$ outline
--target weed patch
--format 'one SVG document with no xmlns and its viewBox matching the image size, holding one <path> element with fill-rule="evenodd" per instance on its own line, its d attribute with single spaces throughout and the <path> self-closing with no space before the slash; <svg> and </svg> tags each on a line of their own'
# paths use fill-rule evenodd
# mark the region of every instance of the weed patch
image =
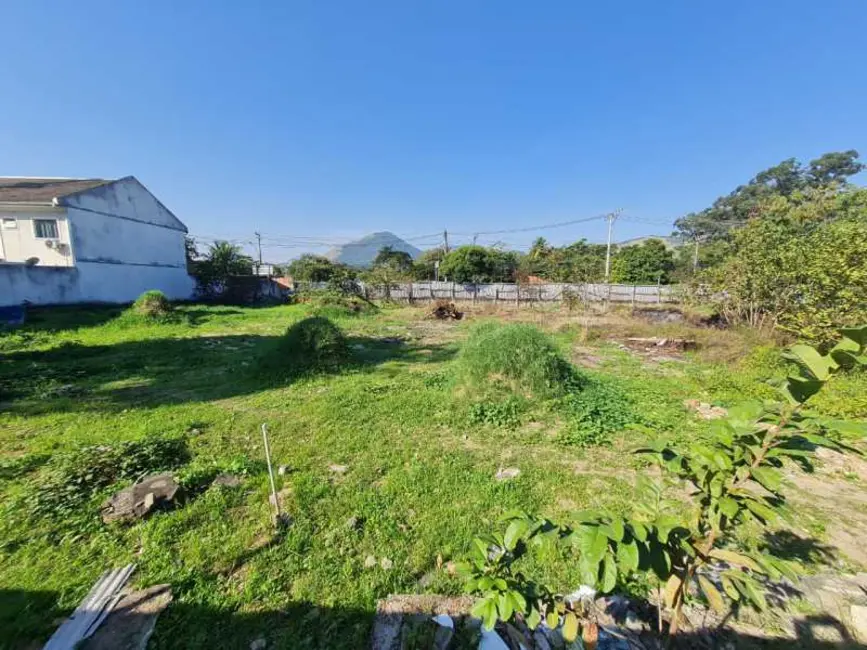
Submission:
<svg viewBox="0 0 867 650">
<path fill-rule="evenodd" d="M 146 474 L 173 469 L 187 462 L 189 457 L 185 440 L 181 438 L 149 437 L 138 441 L 130 441 L 109 445 L 88 446 L 53 456 L 47 464 L 44 471 L 32 479 L 33 489 L 30 505 L 30 514 L 36 516 L 69 516 L 83 503 L 90 499 L 101 489 L 121 480 L 137 479 Z"/>
<path fill-rule="evenodd" d="M 455 374 L 457 385 L 471 395 L 485 395 L 496 392 L 546 398 L 562 396 L 570 385 L 577 382 L 577 372 L 565 359 L 548 336 L 534 326 L 522 324 L 497 325 L 493 324 L 484 324 L 473 328 L 455 363 Z"/>
<path fill-rule="evenodd" d="M 635 423 L 637 418 L 632 401 L 620 384 L 613 381 L 595 378 L 585 381 L 581 390 L 569 393 L 562 401 L 568 416 L 567 424 L 558 439 L 564 444 L 585 447 L 609 443 L 612 433 L 622 430 Z"/>
<path fill-rule="evenodd" d="M 469 420 L 471 424 L 482 425 L 489 425 L 501 428 L 514 429 L 521 425 L 521 417 L 526 408 L 526 402 L 522 399 L 513 396 L 498 402 L 483 402 L 472 404 L 469 413 Z"/>
</svg>

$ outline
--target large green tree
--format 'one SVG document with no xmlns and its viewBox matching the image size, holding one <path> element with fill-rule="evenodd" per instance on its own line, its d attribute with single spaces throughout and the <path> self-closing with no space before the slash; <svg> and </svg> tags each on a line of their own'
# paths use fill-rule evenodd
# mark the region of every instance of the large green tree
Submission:
<svg viewBox="0 0 867 650">
<path fill-rule="evenodd" d="M 384 246 L 378 252 L 373 262 L 373 267 L 389 266 L 395 271 L 401 273 L 407 273 L 412 269 L 413 263 L 412 255 L 404 251 L 396 250 L 391 246 Z"/>
<path fill-rule="evenodd" d="M 611 271 L 612 282 L 632 284 L 648 284 L 660 282 L 666 284 L 670 282 L 671 274 L 675 267 L 673 251 L 668 248 L 662 240 L 656 239 L 649 239 L 639 244 L 621 247 L 616 250 L 612 260 Z"/>
<path fill-rule="evenodd" d="M 440 268 L 441 277 L 445 277 L 454 282 L 470 283 L 509 282 L 514 281 L 519 261 L 518 255 L 514 252 L 474 245 L 469 245 L 456 248 L 443 257 Z"/>
<path fill-rule="evenodd" d="M 799 192 L 833 185 L 840 189 L 845 188 L 849 178 L 865 169 L 865 165 L 859 161 L 859 154 L 856 150 L 826 153 L 805 166 L 792 157 L 759 173 L 747 183 L 738 187 L 730 193 L 717 199 L 711 206 L 697 213 L 691 213 L 675 221 L 676 235 L 689 241 L 705 242 L 728 237 L 733 229 L 743 226 L 748 220 L 761 214 L 760 207 L 763 202 L 776 196 L 789 197 Z"/>
<path fill-rule="evenodd" d="M 297 259 L 292 261 L 287 268 L 288 273 L 295 281 L 306 282 L 326 282 L 330 280 L 335 273 L 337 267 L 330 260 L 322 256 L 310 254 L 304 254 Z"/>
<path fill-rule="evenodd" d="M 732 244 L 733 253 L 722 266 L 705 273 L 726 317 L 732 322 L 745 322 L 754 326 L 774 326 L 816 343 L 823 343 L 833 339 L 837 328 L 867 321 L 867 248 L 867 189 L 853 187 L 841 192 L 831 188 L 808 190 L 790 197 L 778 196 L 769 198 L 759 206 L 760 215 L 735 233 Z"/>
</svg>

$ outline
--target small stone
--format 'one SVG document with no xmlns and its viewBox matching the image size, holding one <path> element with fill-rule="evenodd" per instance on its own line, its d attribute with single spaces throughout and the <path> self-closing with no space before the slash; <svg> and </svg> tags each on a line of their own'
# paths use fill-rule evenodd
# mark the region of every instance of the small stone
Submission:
<svg viewBox="0 0 867 650">
<path fill-rule="evenodd" d="M 224 487 L 231 488 L 237 487 L 241 485 L 241 480 L 236 476 L 229 474 L 219 474 L 214 480 L 212 484 L 215 486 L 220 486 Z"/>
<path fill-rule="evenodd" d="M 377 562 L 376 558 L 372 555 L 368 555 L 365 559 L 364 563 L 364 567 L 368 569 L 373 568 L 377 566 Z"/>
<path fill-rule="evenodd" d="M 347 528 L 351 530 L 355 530 L 359 528 L 360 522 L 359 518 L 355 516 L 352 516 L 347 519 L 346 524 L 345 524 Z"/>
<path fill-rule="evenodd" d="M 278 474 L 282 476 L 286 474 L 287 472 L 287 466 L 283 465 L 279 465 L 281 466 L 278 466 Z"/>
<path fill-rule="evenodd" d="M 520 473 L 520 469 L 516 468 L 505 468 L 499 470 L 495 476 L 496 480 L 500 481 L 510 479 L 516 478 Z"/>
<path fill-rule="evenodd" d="M 200 429 L 196 428 L 193 428 L 189 431 L 190 435 L 198 435 L 201 433 Z"/>
<path fill-rule="evenodd" d="M 267 641 L 263 638 L 259 638 L 250 643 L 250 650 L 264 650 L 267 645 Z"/>
<path fill-rule="evenodd" d="M 391 570 L 393 567 L 393 561 L 388 558 L 382 558 L 380 561 L 380 565 L 383 570 Z"/>
<path fill-rule="evenodd" d="M 331 472 L 340 475 L 344 475 L 348 470 L 348 466 L 336 464 L 332 464 L 327 467 Z"/>
</svg>

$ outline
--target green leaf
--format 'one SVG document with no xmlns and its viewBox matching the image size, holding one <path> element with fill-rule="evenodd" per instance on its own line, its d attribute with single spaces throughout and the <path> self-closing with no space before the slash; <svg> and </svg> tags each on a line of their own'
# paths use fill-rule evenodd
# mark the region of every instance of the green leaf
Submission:
<svg viewBox="0 0 867 650">
<path fill-rule="evenodd" d="M 721 576 L 721 583 L 724 591 L 729 598 L 737 602 L 740 598 L 740 593 L 730 578 L 724 573 Z"/>
<path fill-rule="evenodd" d="M 792 376 L 786 377 L 786 383 L 783 387 L 783 391 L 787 398 L 794 404 L 798 404 L 806 402 L 810 397 L 818 392 L 824 385 L 822 381 Z"/>
<path fill-rule="evenodd" d="M 494 629 L 497 621 L 497 607 L 493 600 L 491 600 L 486 608 L 482 619 L 484 628 L 489 631 Z"/>
<path fill-rule="evenodd" d="M 837 369 L 838 365 L 831 357 L 821 355 L 815 348 L 804 344 L 797 344 L 790 347 L 788 351 L 782 355 L 787 359 L 795 362 L 813 378 L 823 382 L 829 379 L 833 370 Z"/>
<path fill-rule="evenodd" d="M 730 519 L 734 518 L 737 515 L 739 508 L 737 501 L 730 497 L 726 496 L 721 498 L 719 501 L 719 509 L 724 515 Z"/>
<path fill-rule="evenodd" d="M 741 580 L 738 584 L 739 589 L 743 595 L 747 597 L 759 610 L 763 610 L 767 609 L 767 603 L 760 586 L 753 580 L 746 576 L 741 576 Z"/>
<path fill-rule="evenodd" d="M 504 543 L 506 548 L 511 551 L 515 549 L 517 543 L 525 533 L 529 527 L 529 522 L 524 519 L 514 519 L 508 526 L 504 536 Z"/>
<path fill-rule="evenodd" d="M 531 630 L 535 630 L 538 626 L 541 621 L 541 615 L 537 607 L 533 607 L 530 612 L 526 620 L 527 625 Z"/>
<path fill-rule="evenodd" d="M 769 467 L 757 466 L 750 469 L 750 476 L 768 490 L 775 493 L 779 490 L 782 479 L 781 474 L 776 470 Z"/>
<path fill-rule="evenodd" d="M 598 581 L 599 567 L 601 560 L 593 560 L 587 555 L 581 555 L 579 559 L 579 570 L 582 582 L 587 585 L 595 587 Z"/>
<path fill-rule="evenodd" d="M 645 542 L 648 536 L 648 532 L 646 528 L 643 524 L 635 522 L 631 523 L 632 532 L 635 538 L 641 542 Z"/>
<path fill-rule="evenodd" d="M 847 339 L 857 344 L 861 350 L 867 346 L 867 325 L 851 328 L 843 328 L 839 330 L 845 341 Z"/>
<path fill-rule="evenodd" d="M 625 531 L 624 527 L 623 520 L 615 517 L 610 524 L 610 528 L 614 536 L 609 535 L 609 539 L 617 542 L 621 541 L 624 537 Z"/>
<path fill-rule="evenodd" d="M 718 612 L 723 612 L 725 609 L 723 598 L 717 589 L 709 579 L 702 575 L 698 575 L 698 579 L 699 585 L 711 608 Z"/>
<path fill-rule="evenodd" d="M 639 565 L 639 548 L 634 539 L 627 542 L 623 542 L 618 545 L 617 550 L 617 560 L 621 573 L 630 573 L 636 571 Z"/>
<path fill-rule="evenodd" d="M 604 555 L 608 545 L 608 539 L 599 526 L 587 525 L 582 525 L 579 538 L 579 548 L 583 557 L 587 558 L 588 563 L 594 564 L 598 564 Z"/>
<path fill-rule="evenodd" d="M 743 502 L 751 512 L 766 523 L 773 523 L 777 518 L 777 513 L 770 507 L 757 501 L 751 499 L 747 499 Z"/>
<path fill-rule="evenodd" d="M 656 519 L 655 525 L 657 529 L 657 539 L 662 543 L 667 543 L 671 530 L 677 527 L 682 527 L 682 523 L 680 519 L 672 515 L 662 515 Z"/>
<path fill-rule="evenodd" d="M 607 593 L 613 590 L 616 585 L 617 575 L 617 568 L 615 560 L 610 554 L 606 554 L 603 561 L 602 593 Z"/>
<path fill-rule="evenodd" d="M 513 603 L 509 594 L 503 593 L 499 595 L 498 602 L 499 619 L 502 621 L 507 622 L 511 619 L 513 612 Z"/>
<path fill-rule="evenodd" d="M 512 601 L 512 605 L 514 610 L 523 614 L 526 610 L 527 606 L 526 600 L 520 592 L 512 590 L 508 594 Z"/>
<path fill-rule="evenodd" d="M 762 403 L 757 401 L 746 401 L 737 404 L 729 408 L 727 419 L 733 423 L 737 423 L 752 424 L 761 417 L 764 412 L 764 407 Z"/>
<path fill-rule="evenodd" d="M 488 543 L 479 538 L 474 538 L 473 540 L 474 550 L 476 554 L 483 562 L 487 562 L 488 558 Z"/>
<path fill-rule="evenodd" d="M 568 644 L 576 640 L 578 633 L 578 620 L 576 616 L 573 612 L 569 612 L 565 615 L 561 633 L 564 639 Z"/>
</svg>

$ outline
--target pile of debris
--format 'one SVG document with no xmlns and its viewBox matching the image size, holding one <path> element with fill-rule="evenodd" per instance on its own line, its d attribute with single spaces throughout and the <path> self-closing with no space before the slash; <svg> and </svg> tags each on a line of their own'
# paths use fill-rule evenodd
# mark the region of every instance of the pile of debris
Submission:
<svg viewBox="0 0 867 650">
<path fill-rule="evenodd" d="M 430 313 L 430 317 L 440 320 L 461 320 L 464 314 L 456 309 L 455 303 L 444 300 L 440 300 L 435 303 L 433 308 Z"/>
<path fill-rule="evenodd" d="M 683 352 L 697 349 L 696 340 L 677 338 L 659 338 L 655 337 L 643 338 L 635 338 L 626 338 L 625 345 L 630 349 L 648 352 L 670 351 L 671 352 Z"/>
</svg>

